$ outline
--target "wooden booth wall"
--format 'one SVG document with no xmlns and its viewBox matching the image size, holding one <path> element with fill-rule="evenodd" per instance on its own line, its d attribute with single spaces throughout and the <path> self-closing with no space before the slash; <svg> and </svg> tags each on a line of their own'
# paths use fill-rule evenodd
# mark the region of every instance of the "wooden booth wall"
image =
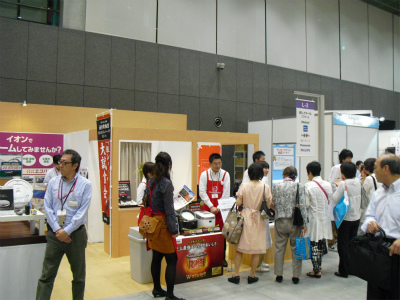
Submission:
<svg viewBox="0 0 400 300">
<path fill-rule="evenodd" d="M 259 148 L 259 134 L 236 133 L 218 132 L 170 130 L 166 129 L 139 129 L 119 128 L 113 127 L 113 141 L 112 150 L 113 152 L 111 166 L 112 164 L 111 185 L 114 187 L 118 187 L 119 169 L 119 152 L 119 140 L 142 140 L 192 142 L 192 156 L 191 167 L 192 173 L 191 190 L 197 191 L 197 143 L 202 142 L 219 143 L 223 145 L 253 144 L 256 152 Z M 129 241 L 128 237 L 129 231 L 129 227 L 137 226 L 137 220 L 138 208 L 129 209 L 125 208 L 120 209 L 118 206 L 119 197 L 117 188 L 112 188 L 111 195 L 111 226 L 104 224 L 104 250 L 110 255 L 110 242 L 111 244 L 111 257 L 117 257 L 129 255 Z M 97 140 L 96 129 L 89 132 L 89 140 Z M 111 242 L 110 239 L 110 229 L 111 231 Z"/>
</svg>

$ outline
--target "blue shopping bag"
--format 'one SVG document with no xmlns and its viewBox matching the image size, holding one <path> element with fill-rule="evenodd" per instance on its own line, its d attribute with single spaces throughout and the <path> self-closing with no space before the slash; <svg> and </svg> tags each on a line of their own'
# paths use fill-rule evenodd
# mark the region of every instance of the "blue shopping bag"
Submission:
<svg viewBox="0 0 400 300">
<path fill-rule="evenodd" d="M 345 190 L 341 198 L 338 203 L 335 207 L 333 212 L 335 223 L 338 229 L 344 219 L 349 209 L 349 198 L 347 192 L 347 184 L 345 180 Z"/>
<path fill-rule="evenodd" d="M 308 237 L 304 237 L 304 234 L 303 231 L 300 237 L 296 237 L 295 254 L 295 258 L 299 260 L 304 260 L 311 259 L 311 253 L 310 238 Z"/>
</svg>

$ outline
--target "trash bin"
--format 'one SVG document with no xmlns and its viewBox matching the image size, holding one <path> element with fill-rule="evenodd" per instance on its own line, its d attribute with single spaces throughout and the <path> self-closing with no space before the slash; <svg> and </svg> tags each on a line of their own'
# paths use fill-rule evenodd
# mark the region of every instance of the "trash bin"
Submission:
<svg viewBox="0 0 400 300">
<path fill-rule="evenodd" d="M 148 251 L 147 252 L 146 241 L 139 232 L 139 227 L 129 227 L 129 234 L 130 254 L 131 274 L 131 278 L 139 283 L 144 284 L 153 282 L 150 269 L 152 258 L 152 250 Z"/>
</svg>

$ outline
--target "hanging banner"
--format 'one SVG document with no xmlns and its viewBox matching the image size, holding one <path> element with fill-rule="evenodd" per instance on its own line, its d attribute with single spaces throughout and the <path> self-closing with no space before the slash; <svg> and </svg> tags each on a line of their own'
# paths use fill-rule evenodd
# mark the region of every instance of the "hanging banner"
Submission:
<svg viewBox="0 0 400 300">
<path fill-rule="evenodd" d="M 297 156 L 314 156 L 315 150 L 315 118 L 314 113 L 315 103 L 314 101 L 306 100 L 296 99 L 296 119 L 297 137 L 296 141 L 297 149 Z"/>
<path fill-rule="evenodd" d="M 372 117 L 357 115 L 342 114 L 338 113 L 333 113 L 333 121 L 335 125 L 344 125 L 362 127 L 374 128 L 379 129 L 379 119 L 376 117 Z"/>
<path fill-rule="evenodd" d="M 99 159 L 100 181 L 101 195 L 103 218 L 103 222 L 110 225 L 110 216 L 111 194 L 111 177 L 110 167 L 111 157 L 111 112 L 107 112 L 97 116 L 97 124 L 98 146 Z"/>
<path fill-rule="evenodd" d="M 11 157 L 16 155 L 19 159 L 9 160 L 7 161 L 1 160 L 1 162 L 21 162 L 19 157 L 22 155 L 22 175 L 45 175 L 48 169 L 53 167 L 53 155 L 62 155 L 64 136 L 63 134 L 51 134 L 29 133 L 7 132 L 0 132 L 0 154 L 5 154 Z M 12 168 L 16 168 L 16 164 L 11 164 Z M 10 163 L 5 165 L 10 166 Z M 18 171 L 21 171 L 20 166 Z M 20 175 L 12 175 L 15 176 L 22 176 Z"/>
</svg>

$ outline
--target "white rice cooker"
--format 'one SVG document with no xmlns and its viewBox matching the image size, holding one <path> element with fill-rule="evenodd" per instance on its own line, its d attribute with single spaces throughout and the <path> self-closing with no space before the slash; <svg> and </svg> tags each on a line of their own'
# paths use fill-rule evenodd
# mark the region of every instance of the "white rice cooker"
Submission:
<svg viewBox="0 0 400 300">
<path fill-rule="evenodd" d="M 213 213 L 206 211 L 196 211 L 194 212 L 196 216 L 197 222 L 198 227 L 211 228 L 215 227 L 215 216 Z"/>
</svg>

